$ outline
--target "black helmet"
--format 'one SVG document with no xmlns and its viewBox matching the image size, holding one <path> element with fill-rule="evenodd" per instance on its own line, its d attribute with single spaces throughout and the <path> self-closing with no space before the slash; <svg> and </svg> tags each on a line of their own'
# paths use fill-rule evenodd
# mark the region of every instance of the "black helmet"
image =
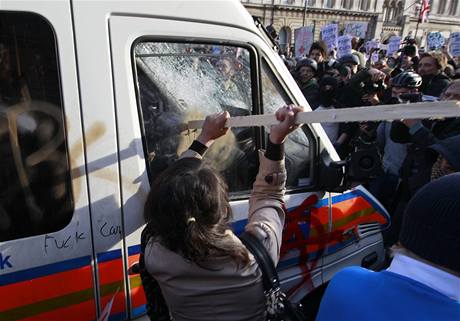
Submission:
<svg viewBox="0 0 460 321">
<path fill-rule="evenodd" d="M 422 79 L 420 75 L 412 71 L 406 71 L 401 73 L 400 73 L 391 79 L 391 86 L 394 87 L 414 88 L 418 88 L 422 83 Z"/>
<path fill-rule="evenodd" d="M 299 71 L 301 67 L 305 66 L 310 67 L 311 67 L 316 73 L 318 68 L 317 63 L 314 59 L 308 58 L 304 58 L 298 62 L 296 67 L 296 71 Z"/>
<path fill-rule="evenodd" d="M 359 59 L 356 55 L 352 54 L 346 54 L 338 59 L 339 64 L 351 64 L 358 65 L 360 64 L 360 60 Z"/>
</svg>

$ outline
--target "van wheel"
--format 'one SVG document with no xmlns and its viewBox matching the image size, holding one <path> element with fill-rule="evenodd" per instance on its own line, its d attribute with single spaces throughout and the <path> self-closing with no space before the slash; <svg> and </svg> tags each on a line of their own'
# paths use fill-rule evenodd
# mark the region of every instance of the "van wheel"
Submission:
<svg viewBox="0 0 460 321">
<path fill-rule="evenodd" d="M 305 296 L 301 301 L 304 311 L 305 316 L 306 314 L 306 321 L 314 321 L 316 318 L 317 314 L 319 310 L 321 300 L 323 296 L 329 282 L 326 282 L 326 283 L 322 285 L 317 288 L 312 292 Z"/>
</svg>

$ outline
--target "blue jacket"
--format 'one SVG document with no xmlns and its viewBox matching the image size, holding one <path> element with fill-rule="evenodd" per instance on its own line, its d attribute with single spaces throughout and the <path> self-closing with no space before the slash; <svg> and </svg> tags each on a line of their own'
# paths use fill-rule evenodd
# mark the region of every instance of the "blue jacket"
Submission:
<svg viewBox="0 0 460 321">
<path fill-rule="evenodd" d="M 423 284 L 401 275 L 387 271 L 375 272 L 358 267 L 351 267 L 343 270 L 334 276 L 328 287 L 322 300 L 316 321 L 324 321 L 329 320 L 334 321 L 343 320 L 358 321 L 362 320 L 383 321 L 389 321 L 430 320 L 435 321 L 460 320 L 460 303 L 442 294 Z"/>
</svg>

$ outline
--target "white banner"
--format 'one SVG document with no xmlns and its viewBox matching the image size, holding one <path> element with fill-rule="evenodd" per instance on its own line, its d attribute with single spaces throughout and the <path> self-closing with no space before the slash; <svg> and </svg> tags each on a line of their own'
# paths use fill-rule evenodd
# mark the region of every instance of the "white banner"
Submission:
<svg viewBox="0 0 460 321">
<path fill-rule="evenodd" d="M 392 36 L 389 40 L 387 52 L 387 56 L 391 56 L 400 49 L 401 39 L 401 37 L 397 36 Z"/>
<path fill-rule="evenodd" d="M 311 26 L 306 26 L 308 27 L 303 27 L 296 29 L 294 34 L 295 36 L 295 56 L 298 57 L 302 57 L 308 55 L 311 46 L 313 42 L 313 27 Z"/>
<path fill-rule="evenodd" d="M 352 23 L 346 24 L 345 29 L 345 34 L 361 38 L 365 38 L 367 33 L 368 24 L 365 22 L 360 22 L 356 23 Z"/>
<path fill-rule="evenodd" d="M 345 55 L 353 53 L 352 52 L 352 43 L 351 45 L 352 36 L 348 35 L 346 35 L 338 37 L 337 56 L 339 58 Z"/>
<path fill-rule="evenodd" d="M 330 25 L 323 26 L 321 29 L 321 38 L 327 45 L 329 50 L 333 49 L 337 47 L 338 29 L 338 25 L 336 24 L 328 24 Z"/>
</svg>

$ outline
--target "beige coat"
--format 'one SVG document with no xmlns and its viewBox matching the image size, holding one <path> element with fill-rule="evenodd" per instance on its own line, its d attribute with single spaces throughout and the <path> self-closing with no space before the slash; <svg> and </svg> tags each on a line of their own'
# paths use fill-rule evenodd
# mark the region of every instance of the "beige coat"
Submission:
<svg viewBox="0 0 460 321">
<path fill-rule="evenodd" d="M 265 301 L 261 279 L 261 273 L 252 255 L 250 255 L 250 265 L 244 268 L 238 268 L 230 257 L 213 258 L 206 264 L 214 270 L 204 269 L 189 261 L 151 240 L 146 247 L 145 256 L 146 268 L 159 283 L 170 310 L 173 319 L 177 321 L 214 321 L 265 320 Z M 260 166 L 250 199 L 249 220 L 246 229 L 252 232 L 262 240 L 275 262 L 278 262 L 285 216 L 282 207 L 286 175 L 283 161 L 274 161 L 267 159 L 261 151 L 259 152 Z M 202 157 L 197 153 L 189 149 L 181 157 Z M 232 232 L 228 231 L 234 242 L 241 242 Z"/>
</svg>

